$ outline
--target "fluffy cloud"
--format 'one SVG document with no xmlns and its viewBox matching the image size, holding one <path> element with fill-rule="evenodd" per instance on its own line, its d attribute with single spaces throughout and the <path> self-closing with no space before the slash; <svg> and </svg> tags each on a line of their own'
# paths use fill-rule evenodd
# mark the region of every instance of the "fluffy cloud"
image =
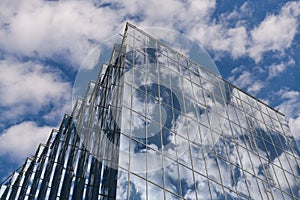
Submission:
<svg viewBox="0 0 300 200">
<path fill-rule="evenodd" d="M 220 24 L 216 24 L 212 23 L 213 24 L 199 24 L 194 27 L 190 33 L 192 37 L 197 39 L 205 47 L 217 51 L 221 51 L 230 52 L 232 57 L 236 58 L 245 54 L 247 49 L 246 48 L 248 44 L 246 28 L 242 26 L 237 27 L 228 29 Z"/>
<path fill-rule="evenodd" d="M 277 94 L 282 101 L 283 99 L 283 103 L 282 103 L 275 108 L 279 110 L 283 113 L 288 117 L 293 117 L 297 116 L 300 112 L 300 92 L 298 91 L 294 91 L 287 88 L 283 88 L 285 89 L 281 89 Z"/>
<path fill-rule="evenodd" d="M 295 62 L 293 59 L 291 59 L 287 62 L 282 62 L 278 64 L 273 64 L 268 68 L 269 70 L 269 77 L 267 78 L 273 78 L 277 76 L 288 68 L 288 67 L 293 66 L 294 66 Z"/>
<path fill-rule="evenodd" d="M 238 11 L 245 13 L 249 12 L 245 7 L 246 3 L 231 13 L 224 14 L 220 22 L 210 19 L 216 6 L 216 1 L 205 0 L 200 2 L 171 0 L 161 1 L 152 0 L 147 2 L 134 0 L 124 1 L 117 0 L 109 1 L 62 1 L 58 2 L 34 0 L 26 2 L 5 0 L 1 2 L 1 7 L 5 8 L 1 15 L 0 23 L 4 28 L 0 29 L 1 45 L 6 52 L 15 53 L 25 56 L 54 57 L 62 57 L 73 66 L 78 67 L 88 53 L 97 43 L 102 41 L 110 36 L 122 31 L 125 21 L 131 21 L 141 27 L 147 27 L 151 26 L 166 27 L 182 31 L 197 40 L 205 47 L 215 51 L 228 52 L 233 58 L 248 55 L 257 61 L 261 59 L 264 52 L 272 50 L 282 51 L 290 46 L 296 33 L 298 24 L 297 18 L 300 12 L 300 2 L 287 3 L 277 15 L 273 14 L 268 16 L 253 30 L 248 30 L 245 24 L 239 18 Z M 228 22 L 233 18 L 239 19 L 234 26 Z"/>
<path fill-rule="evenodd" d="M 30 61 L 23 63 L 13 60 L 8 59 L 0 61 L 0 101 L 0 105 L 2 108 L 2 114 L 0 118 L 0 121 L 11 119 L 15 117 L 19 117 L 25 114 L 36 114 L 45 106 L 52 105 L 54 110 L 64 107 L 64 104 L 69 103 L 68 100 L 70 98 L 71 92 L 69 83 L 60 80 L 60 73 L 48 67 Z"/>
<path fill-rule="evenodd" d="M 106 38 L 117 31 L 111 31 L 117 26 L 121 25 L 115 21 L 119 18 L 116 12 L 111 12 L 111 10 L 106 8 L 101 9 L 97 9 L 92 3 L 83 1 L 68 1 L 56 2 L 35 0 L 33 1 L 13 1 L 9 3 L 5 1 L 1 3 L 4 11 L 2 15 L 1 25 L 6 27 L 0 30 L 0 46 L 7 52 L 17 54 L 23 56 L 46 58 L 63 58 L 73 66 L 78 67 L 88 53 L 95 45 L 94 43 L 102 40 Z"/>
<path fill-rule="evenodd" d="M 154 0 L 147 1 L 131 0 L 127 1 L 117 0 L 111 1 L 101 1 L 102 4 L 109 3 L 113 6 L 119 8 L 118 13 L 119 14 L 126 17 L 129 20 L 135 21 L 140 26 L 155 26 L 172 28 L 176 28 L 185 31 L 190 28 L 196 23 L 198 23 L 202 20 L 207 19 L 216 6 L 216 0 L 205 0 L 201 1 L 201 3 L 189 0 L 185 1 L 171 0 L 160 1 Z"/>
<path fill-rule="evenodd" d="M 152 0 L 147 2 L 134 0 L 124 2 L 119 0 L 109 1 L 61 1 L 57 2 L 36 0 L 25 2 L 16 0 L 12 1 L 5 0 L 1 2 L 1 6 L 5 11 L 1 13 L 0 26 L 1 24 L 0 37 L 3 38 L 0 42 L 1 49 L 8 53 L 12 53 L 22 57 L 23 56 L 45 58 L 62 59 L 77 69 L 90 50 L 98 43 L 117 33 L 123 32 L 124 22 L 131 21 L 141 27 L 166 27 L 185 31 L 190 29 L 197 23 L 209 21 L 209 17 L 216 5 L 216 1 L 206 0 L 201 2 L 172 0 L 160 1 Z"/>
<path fill-rule="evenodd" d="M 259 80 L 256 80 L 258 79 L 254 77 L 252 73 L 246 70 L 245 71 L 243 66 L 241 66 L 233 69 L 231 72 L 233 74 L 230 78 L 229 76 L 229 81 L 238 87 L 246 89 L 247 91 L 248 92 L 252 94 L 256 94 L 261 91 L 262 88 L 265 87 L 265 83 Z"/>
<path fill-rule="evenodd" d="M 189 28 L 188 32 L 192 37 L 197 39 L 203 46 L 217 52 L 228 52 L 234 59 L 243 56 L 249 56 L 257 62 L 261 60 L 264 53 L 270 51 L 280 51 L 282 54 L 286 49 L 290 47 L 297 32 L 299 22 L 300 8 L 300 2 L 288 2 L 283 6 L 278 14 L 270 14 L 259 24 L 254 28 L 249 30 L 242 16 L 251 16 L 251 11 L 245 7 L 247 7 L 247 3 L 245 3 L 239 8 L 234 9 L 231 13 L 225 13 L 221 15 L 219 23 L 213 20 L 205 21 L 200 21 Z M 234 20 L 233 24 L 229 22 Z M 239 14 L 241 13 L 246 13 L 243 15 Z"/>
<path fill-rule="evenodd" d="M 297 32 L 298 25 L 299 23 L 297 19 L 300 13 L 300 2 L 292 2 L 286 4 L 281 10 L 281 12 L 277 15 L 273 14 L 266 17 L 261 23 L 258 27 L 251 31 L 251 36 L 253 41 L 251 46 L 249 49 L 249 53 L 252 58 L 257 62 L 261 60 L 264 52 L 269 51 L 279 51 L 281 52 L 290 47 L 294 38 L 294 37 Z"/>
<path fill-rule="evenodd" d="M 254 94 L 257 94 L 265 85 L 264 83 L 260 81 L 257 81 L 253 83 L 247 90 L 247 92 Z"/>
<path fill-rule="evenodd" d="M 12 105 L 20 103 L 33 103 L 36 105 L 42 105 L 49 102 L 51 97 L 57 97 L 63 94 L 68 86 L 66 83 L 59 82 L 54 74 L 47 72 L 47 68 L 38 64 L 32 62 L 20 63 L 11 61 L 5 61 L 0 61 L 0 69 L 2 73 L 0 74 L 1 94 L 5 94 L 0 97 L 1 105 Z"/>
<path fill-rule="evenodd" d="M 19 160 L 23 160 L 27 156 L 32 155 L 40 143 L 45 143 L 51 132 L 51 128 L 47 126 L 41 127 L 37 126 L 34 122 L 27 121 L 29 122 L 24 122 L 11 127 L 4 132 L 4 133 L 0 135 L 0 156 L 7 155 L 11 158 Z"/>
<path fill-rule="evenodd" d="M 239 87 L 243 88 L 251 84 L 252 82 L 252 76 L 250 72 L 248 71 L 242 71 L 242 73 L 236 77 L 233 76 L 228 79 L 235 85 Z M 235 71 L 234 69 L 233 72 Z"/>
</svg>

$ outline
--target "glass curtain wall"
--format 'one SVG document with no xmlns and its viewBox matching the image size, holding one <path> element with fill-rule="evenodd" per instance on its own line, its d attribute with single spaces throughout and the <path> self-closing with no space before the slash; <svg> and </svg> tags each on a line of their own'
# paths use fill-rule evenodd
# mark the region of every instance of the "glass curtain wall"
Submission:
<svg viewBox="0 0 300 200">
<path fill-rule="evenodd" d="M 27 160 L 19 169 L 1 184 L 0 193 L 1 199 L 135 199 L 285 199 L 300 199 L 300 153 L 283 115 L 262 102 L 247 94 L 167 45 L 127 22 L 122 44 L 116 44 L 108 64 L 103 64 L 96 81 L 91 81 L 83 99 L 78 99 L 71 115 L 65 115 L 59 130 L 53 130 L 49 139 L 45 145 L 40 145 L 35 155 Z"/>
</svg>

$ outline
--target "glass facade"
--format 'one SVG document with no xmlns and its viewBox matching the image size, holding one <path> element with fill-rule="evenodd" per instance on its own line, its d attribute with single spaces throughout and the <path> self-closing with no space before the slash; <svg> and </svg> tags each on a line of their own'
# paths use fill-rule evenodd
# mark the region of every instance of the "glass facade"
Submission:
<svg viewBox="0 0 300 200">
<path fill-rule="evenodd" d="M 300 199 L 300 153 L 292 136 L 283 115 L 224 80 L 131 24 L 127 24 L 122 43 L 115 46 L 108 64 L 103 64 L 96 82 L 91 82 L 84 98 L 78 99 L 71 116 L 66 115 L 58 131 L 54 129 L 46 145 L 40 145 L 34 157 L 27 160 L 25 164 L 10 177 L 1 184 L 0 199 L 157 199 Z"/>
</svg>

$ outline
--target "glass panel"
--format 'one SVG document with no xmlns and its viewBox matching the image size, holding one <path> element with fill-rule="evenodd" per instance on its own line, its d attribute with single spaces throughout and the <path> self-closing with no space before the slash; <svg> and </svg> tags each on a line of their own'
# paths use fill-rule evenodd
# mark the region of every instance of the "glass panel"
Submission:
<svg viewBox="0 0 300 200">
<path fill-rule="evenodd" d="M 196 188 L 197 196 L 199 200 L 204 200 L 211 199 L 211 197 L 210 190 L 211 190 L 209 185 L 208 180 L 207 178 L 196 173 L 194 173 L 196 182 Z"/>
<path fill-rule="evenodd" d="M 173 193 L 180 195 L 180 181 L 178 169 L 178 163 L 172 160 L 165 157 L 164 159 L 164 163 L 165 167 L 164 168 L 164 172 L 165 188 Z"/>
<path fill-rule="evenodd" d="M 187 168 L 182 165 L 179 165 L 180 179 L 181 185 L 182 195 L 184 198 L 195 199 L 196 199 L 196 195 L 195 191 L 194 182 L 193 174 L 192 170 Z"/>
<path fill-rule="evenodd" d="M 128 173 L 125 171 L 119 170 L 118 173 L 118 183 L 120 184 L 117 184 L 117 189 L 116 198 L 119 199 L 128 199 L 128 188 L 129 184 L 127 183 L 129 183 L 128 178 Z"/>
<path fill-rule="evenodd" d="M 149 182 L 148 183 L 148 200 L 156 200 L 160 199 L 164 197 L 164 193 L 163 189 L 154 184 L 153 184 Z"/>
<path fill-rule="evenodd" d="M 154 152 L 149 149 L 148 148 L 147 159 L 147 170 L 148 174 L 147 175 L 148 181 L 150 181 L 163 187 L 163 174 L 162 155 L 156 152 Z"/>
<path fill-rule="evenodd" d="M 138 200 L 142 200 L 146 199 L 146 189 L 147 187 L 146 180 L 131 173 L 130 176 L 130 198 L 128 199 L 133 199 L 133 200 L 137 199 Z"/>
</svg>

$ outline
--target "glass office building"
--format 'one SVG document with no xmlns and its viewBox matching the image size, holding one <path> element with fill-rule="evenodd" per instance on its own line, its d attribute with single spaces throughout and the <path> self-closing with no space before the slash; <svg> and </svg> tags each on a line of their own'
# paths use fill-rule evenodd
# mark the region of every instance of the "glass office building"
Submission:
<svg viewBox="0 0 300 200">
<path fill-rule="evenodd" d="M 300 153 L 283 115 L 260 101 L 240 90 L 223 79 L 134 26 L 127 23 L 121 44 L 115 44 L 109 63 L 103 64 L 96 81 L 89 84 L 85 97 L 77 100 L 71 115 L 65 115 L 59 130 L 53 130 L 49 139 L 45 145 L 40 145 L 34 156 L 28 159 L 23 166 L 2 183 L 0 191 L 1 199 L 137 199 L 285 199 L 300 199 Z"/>
</svg>

